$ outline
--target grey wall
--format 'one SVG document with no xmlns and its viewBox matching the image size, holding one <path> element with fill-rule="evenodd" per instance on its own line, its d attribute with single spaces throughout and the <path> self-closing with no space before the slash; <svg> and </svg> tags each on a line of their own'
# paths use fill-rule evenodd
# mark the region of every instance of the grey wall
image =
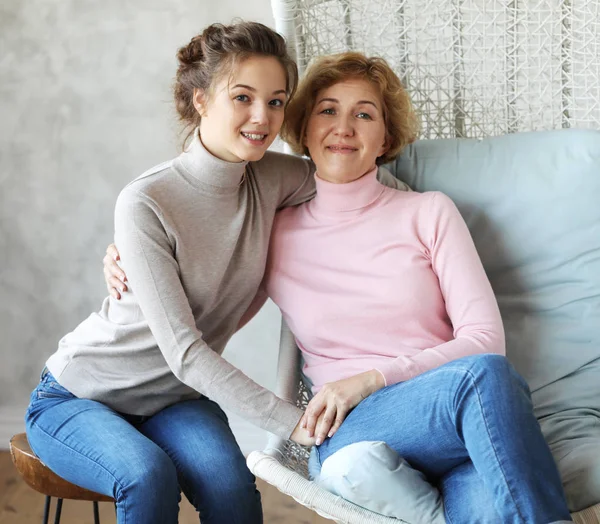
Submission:
<svg viewBox="0 0 600 524">
<path fill-rule="evenodd" d="M 99 306 L 105 294 L 101 266 L 104 249 L 112 238 L 113 203 L 119 191 L 128 181 L 150 167 L 177 154 L 180 141 L 170 90 L 176 66 L 175 51 L 212 21 L 229 22 L 236 16 L 273 25 L 269 0 L 238 1 L 234 0 L 1 0 L 0 7 L 0 285 L 0 447 L 6 447 L 8 435 L 22 427 L 22 415 L 46 357 L 55 350 L 58 339 Z M 224 355 L 265 386 L 273 387 L 278 331 L 278 312 L 271 304 L 242 332 L 235 337 Z M 251 448 L 263 439 L 235 419 L 233 423 L 244 448 Z"/>
</svg>

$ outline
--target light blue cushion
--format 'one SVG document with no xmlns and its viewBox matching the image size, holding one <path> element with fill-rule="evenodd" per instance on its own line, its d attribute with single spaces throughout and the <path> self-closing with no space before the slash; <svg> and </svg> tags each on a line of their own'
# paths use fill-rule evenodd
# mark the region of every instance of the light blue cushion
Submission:
<svg viewBox="0 0 600 524">
<path fill-rule="evenodd" d="M 456 139 L 421 141 L 412 144 L 396 162 L 388 166 L 393 173 L 417 191 L 440 190 L 453 199 L 467 222 L 499 302 L 506 333 L 508 358 L 529 383 L 537 416 L 559 466 L 571 511 L 579 510 L 600 502 L 600 131 L 560 130 L 547 132 L 524 133 L 484 139 Z"/>
<path fill-rule="evenodd" d="M 422 473 L 414 469 L 393 450 L 383 442 L 364 441 L 345 446 L 326 459 L 317 480 L 318 484 L 325 489 L 369 510 L 414 524 L 445 524 L 444 510 L 441 496 L 438 490 L 429 484 Z"/>
</svg>

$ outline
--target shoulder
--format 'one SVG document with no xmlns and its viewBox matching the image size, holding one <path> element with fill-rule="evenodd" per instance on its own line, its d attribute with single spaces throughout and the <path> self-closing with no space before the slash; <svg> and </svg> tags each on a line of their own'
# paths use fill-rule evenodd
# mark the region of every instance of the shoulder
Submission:
<svg viewBox="0 0 600 524">
<path fill-rule="evenodd" d="M 141 207 L 150 208 L 154 208 L 157 212 L 159 207 L 160 195 L 168 192 L 172 189 L 172 185 L 177 178 L 173 160 L 169 160 L 161 163 L 147 170 L 127 184 L 121 191 L 117 197 L 116 206 L 117 211 L 127 209 L 131 211 Z"/>
<path fill-rule="evenodd" d="M 423 193 L 423 195 L 426 199 L 426 203 L 422 207 L 418 221 L 424 232 L 427 231 L 427 237 L 431 239 L 432 245 L 436 244 L 444 238 L 448 238 L 448 235 L 454 235 L 459 232 L 468 234 L 468 229 L 464 219 L 453 200 L 445 194 L 438 191 Z"/>
<path fill-rule="evenodd" d="M 137 199 L 145 197 L 151 199 L 154 194 L 162 192 L 165 184 L 172 184 L 176 178 L 176 172 L 174 166 L 174 160 L 170 160 L 161 163 L 145 171 L 126 185 L 121 192 L 119 196 L 120 199 L 130 198 Z"/>
<path fill-rule="evenodd" d="M 456 209 L 456 206 L 452 199 L 443 193 L 439 191 L 429 191 L 429 192 L 421 193 L 428 198 L 431 206 L 435 208 L 444 209 Z"/>
<path fill-rule="evenodd" d="M 295 205 L 310 199 L 314 196 L 314 176 L 315 168 L 313 163 L 307 159 L 291 155 L 276 152 L 268 151 L 260 161 L 248 163 L 259 190 L 264 194 L 271 195 L 278 208 Z"/>
<path fill-rule="evenodd" d="M 442 192 L 436 191 L 419 192 L 413 191 L 398 191 L 389 187 L 384 190 L 389 198 L 404 205 L 411 205 L 428 212 L 435 211 L 435 212 L 451 210 L 456 210 L 456 206 L 450 198 Z"/>
<path fill-rule="evenodd" d="M 255 162 L 249 162 L 253 171 L 262 177 L 267 177 L 280 176 L 283 169 L 290 176 L 306 176 L 306 174 L 314 172 L 314 168 L 312 162 L 304 158 L 274 151 L 267 151 L 261 159 Z"/>
<path fill-rule="evenodd" d="M 172 159 L 161 163 L 145 171 L 126 185 L 124 189 L 132 188 L 133 190 L 142 191 L 156 183 L 160 183 L 165 177 L 174 172 L 174 159 Z"/>
<path fill-rule="evenodd" d="M 438 191 L 432 191 L 430 192 L 422 193 L 428 198 L 428 209 L 433 218 L 444 219 L 457 219 L 462 221 L 462 217 L 456 205 L 452 199 L 443 193 Z"/>
<path fill-rule="evenodd" d="M 411 223 L 425 238 L 429 238 L 431 232 L 436 230 L 443 224 L 450 224 L 463 221 L 462 217 L 453 201 L 446 195 L 438 191 L 419 192 L 409 191 L 398 191 L 386 187 L 385 192 L 389 211 L 404 218 L 397 223 Z"/>
<path fill-rule="evenodd" d="M 411 208 L 417 208 L 427 206 L 431 198 L 432 191 L 423 193 L 414 191 L 409 188 L 406 190 L 396 188 L 388 186 L 384 186 L 384 194 L 387 201 L 395 205 Z"/>
<path fill-rule="evenodd" d="M 308 178 L 312 178 L 314 171 L 314 165 L 307 159 L 287 154 L 271 151 L 267 151 L 263 157 L 259 161 L 249 163 L 249 168 L 254 175 L 257 183 L 267 190 L 271 189 L 287 189 L 291 191 L 303 184 Z"/>
</svg>

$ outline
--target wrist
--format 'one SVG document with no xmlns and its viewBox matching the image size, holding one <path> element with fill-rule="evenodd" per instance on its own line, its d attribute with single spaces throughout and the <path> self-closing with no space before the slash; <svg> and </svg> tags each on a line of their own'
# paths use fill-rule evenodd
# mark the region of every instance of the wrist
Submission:
<svg viewBox="0 0 600 524">
<path fill-rule="evenodd" d="M 370 382 L 372 393 L 381 389 L 385 386 L 385 379 L 383 375 L 378 369 L 373 369 L 368 372 L 370 376 Z"/>
</svg>

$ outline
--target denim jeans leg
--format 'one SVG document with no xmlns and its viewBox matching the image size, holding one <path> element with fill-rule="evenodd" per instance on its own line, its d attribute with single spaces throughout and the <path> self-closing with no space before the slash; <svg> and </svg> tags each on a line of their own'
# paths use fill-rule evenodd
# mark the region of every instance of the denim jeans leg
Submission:
<svg viewBox="0 0 600 524">
<path fill-rule="evenodd" d="M 570 517 L 558 469 L 533 411 L 530 392 L 526 383 L 504 357 L 490 355 L 485 358 L 470 358 L 465 360 L 468 370 L 462 383 L 455 391 L 456 416 L 462 430 L 462 438 L 473 462 L 496 502 L 496 508 L 505 522 L 547 523 L 562 520 L 569 521 Z"/>
<path fill-rule="evenodd" d="M 52 374 L 47 374 L 31 395 L 31 402 L 26 415 L 26 431 L 31 447 L 44 463 L 60 476 L 77 485 L 113 497 L 117 504 L 117 523 L 122 524 L 138 523 L 153 524 L 177 524 L 180 495 L 175 466 L 167 454 L 114 411 L 101 403 L 76 397 L 57 383 Z"/>
<path fill-rule="evenodd" d="M 445 514 L 447 524 L 497 524 L 503 521 L 496 509 L 494 500 L 490 492 L 485 486 L 482 479 L 471 461 L 469 460 L 449 471 L 449 472 L 441 478 L 438 486 L 443 497 Z"/>
<path fill-rule="evenodd" d="M 321 463 L 319 459 L 318 452 L 318 448 L 315 446 L 313 446 L 310 451 L 308 462 L 308 471 L 310 480 L 314 480 L 315 481 L 319 479 L 321 470 Z"/>
<path fill-rule="evenodd" d="M 426 474 L 430 480 L 437 481 L 450 471 L 468 460 L 472 461 L 494 500 L 502 521 L 508 523 L 542 523 L 570 519 L 557 469 L 534 415 L 527 386 L 504 357 L 497 355 L 477 355 L 457 360 L 409 380 L 380 390 L 359 404 L 348 416 L 335 435 L 318 447 L 321 461 L 346 445 L 365 440 L 385 442 L 413 466 Z"/>
<path fill-rule="evenodd" d="M 140 426 L 140 431 L 164 450 L 176 466 L 180 485 L 187 498 L 199 512 L 202 524 L 259 524 L 263 522 L 261 498 L 255 483 L 255 478 L 249 470 L 244 457 L 228 423 L 227 417 L 217 403 L 205 398 L 180 402 L 162 410 Z"/>
</svg>

